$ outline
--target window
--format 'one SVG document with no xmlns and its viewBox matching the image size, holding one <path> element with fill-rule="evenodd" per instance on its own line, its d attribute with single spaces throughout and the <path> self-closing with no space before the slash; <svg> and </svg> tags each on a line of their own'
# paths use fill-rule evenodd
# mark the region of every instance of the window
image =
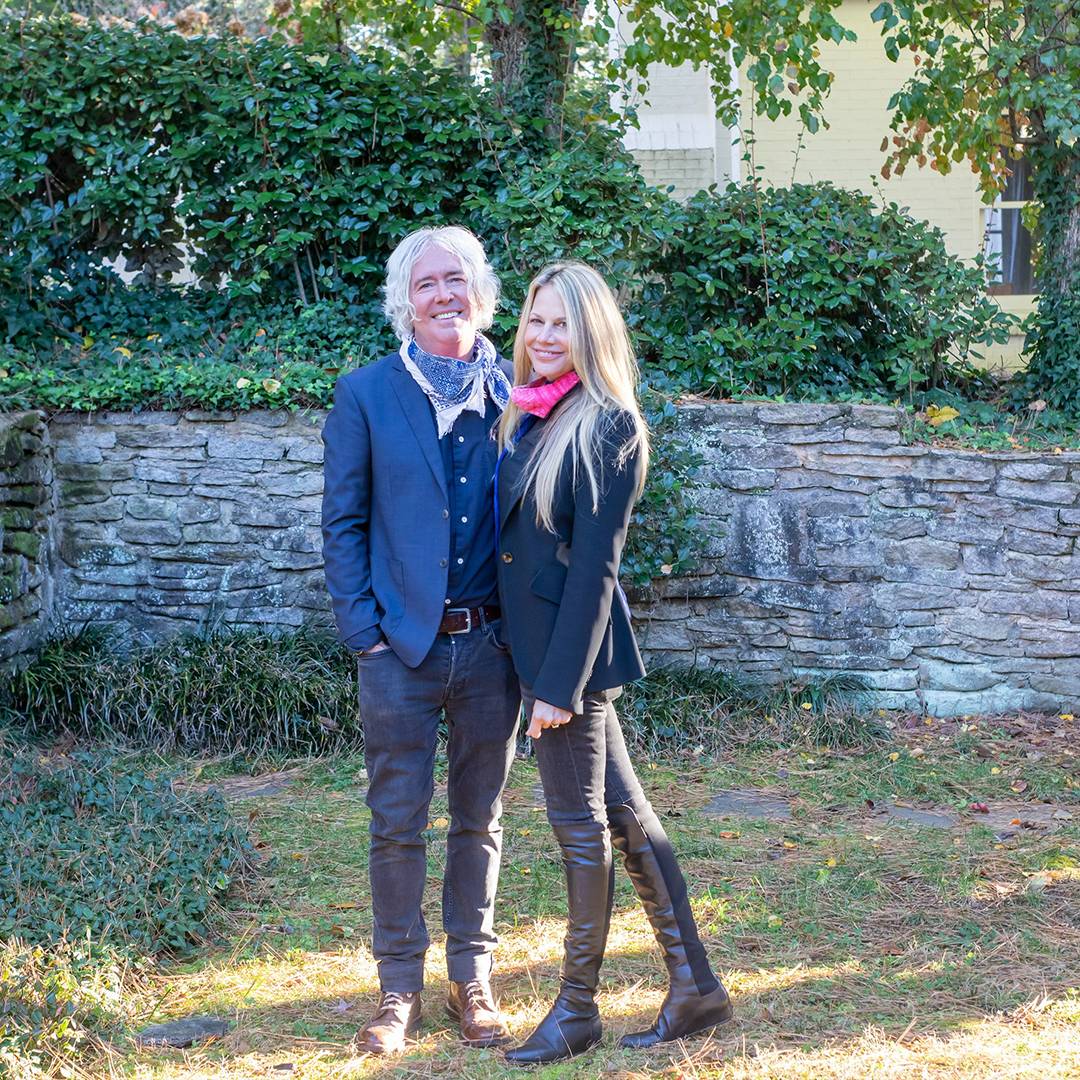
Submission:
<svg viewBox="0 0 1080 1080">
<path fill-rule="evenodd" d="M 1025 157 L 1013 162 L 1013 168 L 1005 189 L 994 205 L 986 210 L 986 224 L 984 236 L 984 251 L 994 270 L 988 286 L 988 293 L 995 295 L 1022 295 L 1036 293 L 1037 285 L 1032 268 L 1032 237 L 1021 221 L 1022 208 L 1033 199 L 1029 164 Z"/>
</svg>

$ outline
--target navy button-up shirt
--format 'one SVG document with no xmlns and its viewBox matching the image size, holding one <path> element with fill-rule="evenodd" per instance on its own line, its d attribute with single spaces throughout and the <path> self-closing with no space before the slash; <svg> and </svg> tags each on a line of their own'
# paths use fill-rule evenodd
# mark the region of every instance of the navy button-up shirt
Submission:
<svg viewBox="0 0 1080 1080">
<path fill-rule="evenodd" d="M 501 415 L 498 407 L 487 394 L 484 417 L 473 411 L 464 411 L 456 419 L 452 428 L 439 440 L 447 483 L 451 530 L 448 568 L 447 607 L 475 607 L 497 603 L 497 584 L 494 560 L 495 534 L 493 462 L 494 458 L 494 432 Z"/>
</svg>

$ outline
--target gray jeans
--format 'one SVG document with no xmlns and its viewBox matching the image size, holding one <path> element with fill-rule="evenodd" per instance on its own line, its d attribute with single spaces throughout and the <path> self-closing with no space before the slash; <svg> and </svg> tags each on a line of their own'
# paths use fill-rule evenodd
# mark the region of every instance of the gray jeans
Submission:
<svg viewBox="0 0 1080 1080">
<path fill-rule="evenodd" d="M 433 788 L 434 757 L 440 720 L 444 717 L 447 729 L 449 825 L 442 905 L 449 979 L 460 982 L 489 975 L 496 938 L 492 929 L 501 850 L 501 795 L 514 755 L 520 705 L 518 682 L 508 653 L 489 624 L 458 635 L 440 634 L 420 667 L 410 670 L 389 648 L 357 658 L 360 708 L 368 776 L 367 804 L 371 811 L 369 868 L 374 925 L 373 947 L 383 991 L 413 992 L 422 990 L 428 934 L 421 908 L 427 873 L 425 831 Z"/>
</svg>

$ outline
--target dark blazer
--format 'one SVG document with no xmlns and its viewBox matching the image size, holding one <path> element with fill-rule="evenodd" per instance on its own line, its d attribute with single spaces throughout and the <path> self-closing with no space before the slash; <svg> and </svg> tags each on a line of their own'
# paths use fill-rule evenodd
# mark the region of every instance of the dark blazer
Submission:
<svg viewBox="0 0 1080 1080">
<path fill-rule="evenodd" d="M 519 479 L 546 422 L 537 420 L 513 450 L 502 459 L 498 473 L 499 539 L 498 583 L 503 616 L 502 635 L 509 645 L 518 675 L 534 696 L 555 706 L 581 712 L 583 694 L 613 689 L 643 676 L 645 672 L 631 626 L 629 607 L 617 580 L 621 555 L 644 461 L 640 451 L 620 464 L 618 454 L 634 430 L 628 413 L 612 413 L 603 426 L 598 473 L 600 496 L 597 513 L 593 511 L 590 485 L 582 474 L 575 487 L 569 450 L 553 501 L 555 534 L 537 526 L 535 501 L 531 493 L 522 494 Z"/>
<path fill-rule="evenodd" d="M 322 525 L 325 572 L 339 634 L 346 645 L 355 650 L 368 648 L 384 638 L 408 667 L 418 667 L 431 648 L 443 615 L 449 571 L 450 523 L 445 471 L 429 401 L 404 366 L 398 352 L 341 377 L 336 383 L 334 404 L 322 431 L 325 447 Z M 487 446 L 492 474 L 499 454 L 493 438 Z M 502 361 L 504 371 L 510 376 L 510 366 Z"/>
</svg>

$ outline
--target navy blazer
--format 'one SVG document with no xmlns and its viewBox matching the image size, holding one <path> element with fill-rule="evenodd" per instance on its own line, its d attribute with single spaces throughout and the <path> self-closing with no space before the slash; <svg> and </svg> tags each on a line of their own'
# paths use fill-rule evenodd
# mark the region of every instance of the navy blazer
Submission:
<svg viewBox="0 0 1080 1080">
<path fill-rule="evenodd" d="M 519 479 L 545 424 L 540 420 L 527 430 L 513 452 L 502 459 L 498 472 L 499 544 L 498 580 L 502 615 L 502 638 L 508 642 L 519 677 L 537 699 L 580 714 L 584 694 L 614 689 L 645 674 L 632 628 L 629 607 L 617 580 L 622 550 L 644 463 L 641 451 L 620 462 L 620 451 L 635 431 L 630 416 L 618 412 L 602 421 L 598 470 L 600 493 L 597 512 L 593 511 L 591 489 L 583 473 L 574 484 L 570 451 L 566 456 L 554 498 L 554 534 L 537 525 L 533 492 L 522 493 Z"/>
<path fill-rule="evenodd" d="M 369 648 L 384 637 L 407 667 L 417 667 L 430 651 L 444 613 L 450 541 L 449 502 L 443 461 L 428 399 L 403 364 L 399 352 L 338 378 L 333 407 L 322 430 L 325 448 L 322 512 L 323 551 L 327 584 L 340 637 L 353 650 Z M 492 438 L 487 449 L 493 474 L 497 458 L 497 444 Z M 500 361 L 509 377 L 509 365 Z"/>
</svg>

